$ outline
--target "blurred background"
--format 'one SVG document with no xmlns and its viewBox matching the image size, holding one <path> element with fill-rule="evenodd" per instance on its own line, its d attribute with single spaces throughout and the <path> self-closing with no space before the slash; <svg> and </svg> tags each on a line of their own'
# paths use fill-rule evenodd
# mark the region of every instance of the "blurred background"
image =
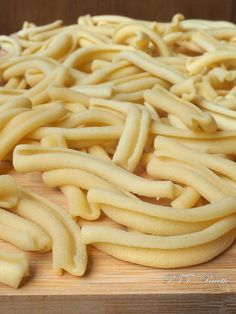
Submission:
<svg viewBox="0 0 236 314">
<path fill-rule="evenodd" d="M 129 16 L 134 18 L 152 20 L 165 21 L 169 21 L 175 13 L 180 13 L 184 14 L 186 18 L 197 18 L 219 20 L 227 20 L 236 22 L 236 0 L 0 0 L 0 34 L 8 34 L 20 29 L 23 22 L 26 21 L 33 22 L 37 24 L 45 24 L 57 19 L 63 19 L 66 24 L 76 23 L 78 16 L 88 14 L 92 15 L 109 14 L 115 14 Z"/>
</svg>

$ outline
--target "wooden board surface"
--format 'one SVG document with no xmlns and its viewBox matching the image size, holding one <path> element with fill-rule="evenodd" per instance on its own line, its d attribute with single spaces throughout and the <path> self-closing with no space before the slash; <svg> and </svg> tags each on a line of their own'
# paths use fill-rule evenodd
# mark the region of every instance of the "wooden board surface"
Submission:
<svg viewBox="0 0 236 314">
<path fill-rule="evenodd" d="M 29 313 L 43 301 L 44 308 L 38 308 L 37 313 L 82 313 L 86 310 L 90 309 L 88 313 L 110 313 L 109 308 L 115 313 L 123 309 L 121 313 L 141 313 L 147 306 L 151 306 L 148 313 L 155 313 L 157 307 L 163 306 L 164 312 L 169 313 L 176 313 L 177 306 L 185 306 L 187 314 L 190 310 L 195 309 L 196 313 L 204 313 L 203 306 L 209 305 L 212 311 L 221 308 L 234 308 L 236 295 L 236 245 L 233 245 L 230 249 L 210 262 L 197 266 L 173 270 L 154 269 L 124 262 L 109 256 L 91 247 L 88 247 L 89 258 L 88 267 L 84 277 L 73 277 L 67 273 L 59 277 L 54 274 L 52 268 L 51 253 L 43 254 L 29 253 L 30 269 L 31 276 L 26 279 L 18 290 L 2 285 L 0 287 L 0 313 L 18 313 L 19 308 Z M 1 173 L 7 173 L 13 175 L 18 183 L 42 195 L 66 208 L 67 204 L 63 196 L 58 190 L 45 187 L 41 180 L 41 174 L 37 173 L 23 174 L 15 173 L 9 163 L 0 163 Z M 17 250 L 8 244 L 1 242 L 1 249 L 7 248 L 13 250 Z M 48 312 L 49 308 L 53 312 Z M 184 308 L 181 312 L 185 313 Z"/>
</svg>

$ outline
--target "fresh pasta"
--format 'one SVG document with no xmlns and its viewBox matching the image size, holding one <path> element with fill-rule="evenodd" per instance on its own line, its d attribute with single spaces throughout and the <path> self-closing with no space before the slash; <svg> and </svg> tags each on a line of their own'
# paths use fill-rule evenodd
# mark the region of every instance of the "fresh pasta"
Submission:
<svg viewBox="0 0 236 314">
<path fill-rule="evenodd" d="M 24 23 L 21 30 L 9 36 L 0 36 L 0 170 L 0 239 L 11 244 L 24 251 L 52 252 L 52 268 L 58 276 L 65 271 L 77 277 L 85 274 L 87 263 L 87 245 L 91 245 L 104 252 L 122 260 L 151 267 L 170 268 L 192 266 L 209 261 L 227 249 L 236 239 L 236 130 L 235 126 L 236 116 L 236 24 L 227 22 L 196 20 L 189 20 L 177 13 L 168 24 L 155 21 L 136 20 L 127 17 L 107 15 L 79 17 L 76 24 L 65 26 L 61 20 L 40 26 L 28 22 Z M 65 209 L 17 184 L 14 178 L 5 173 L 1 163 L 8 163 L 19 173 L 39 172 L 46 187 L 59 189 L 66 199 Z M 29 262 L 24 252 L 16 253 L 0 253 L 0 282 L 18 288 L 24 277 L 29 275 Z"/>
</svg>

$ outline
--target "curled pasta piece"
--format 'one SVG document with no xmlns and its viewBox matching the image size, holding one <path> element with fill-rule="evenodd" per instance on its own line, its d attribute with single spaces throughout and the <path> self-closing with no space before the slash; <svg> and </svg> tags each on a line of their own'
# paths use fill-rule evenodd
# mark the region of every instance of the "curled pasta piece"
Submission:
<svg viewBox="0 0 236 314">
<path fill-rule="evenodd" d="M 213 139 L 202 139 L 194 138 L 196 139 L 182 138 L 178 138 L 178 142 L 179 142 L 189 147 L 199 151 L 214 154 L 225 154 L 234 155 L 235 151 L 234 146 L 235 148 L 236 139 L 233 137 L 228 136 L 230 137 L 221 137 Z"/>
<path fill-rule="evenodd" d="M 28 134 L 39 127 L 57 120 L 62 117 L 65 113 L 63 106 L 59 104 L 46 108 L 37 108 L 23 112 L 12 118 L 0 132 L 1 137 L 0 140 L 0 160 L 2 160 L 10 150 L 12 150 L 18 142 Z M 27 98 L 23 98 L 20 100 L 23 104 L 25 103 L 29 104 L 29 100 Z"/>
<path fill-rule="evenodd" d="M 115 140 L 119 139 L 120 135 L 121 135 L 123 130 L 123 126 L 119 125 L 113 126 L 90 127 L 78 128 L 72 128 L 50 127 L 43 127 L 39 128 L 35 131 L 26 136 L 31 139 L 41 139 L 48 135 L 60 135 L 64 137 L 68 142 L 68 146 L 70 147 L 70 141 L 87 140 Z"/>
<path fill-rule="evenodd" d="M 29 269 L 27 257 L 25 253 L 23 253 L 1 252 L 0 255 L 0 282 L 10 286 L 14 288 L 18 288 L 23 278 L 28 276 L 29 274 Z"/>
<path fill-rule="evenodd" d="M 72 128 L 77 127 L 83 125 L 123 125 L 124 121 L 124 120 L 119 117 L 111 112 L 109 112 L 104 110 L 100 110 L 90 109 L 92 110 L 87 110 L 83 112 L 79 112 L 73 113 L 63 120 L 59 125 L 62 128 Z"/>
<path fill-rule="evenodd" d="M 8 102 L 16 98 L 18 97 L 16 96 L 22 96 L 24 92 L 23 90 L 13 89 L 15 88 L 10 88 L 0 87 L 0 102 L 1 106 L 7 102 Z M 16 83 L 18 84 L 18 80 Z"/>
<path fill-rule="evenodd" d="M 145 34 L 149 40 L 153 43 L 159 52 L 161 56 L 169 56 L 170 54 L 169 50 L 167 46 L 159 34 L 155 32 L 151 29 L 144 25 L 135 23 L 130 23 L 120 27 L 114 34 L 113 37 L 113 42 L 117 44 L 123 44 L 130 36 L 134 36 L 137 32 L 141 32 Z"/>
<path fill-rule="evenodd" d="M 0 63 L 6 62 L 9 59 L 13 57 L 17 57 L 20 55 L 21 51 L 21 47 L 19 43 L 16 39 L 12 37 L 0 35 L 0 46 L 2 51 L 3 49 L 4 53 L 3 55 L 0 55 Z"/>
<path fill-rule="evenodd" d="M 170 156 L 174 154 L 174 158 L 184 161 L 189 161 L 202 164 L 216 172 L 228 177 L 236 181 L 236 170 L 235 163 L 231 160 L 221 157 L 206 153 L 197 151 L 185 146 L 178 142 L 168 138 L 159 136 L 155 140 L 155 149 L 157 150 L 156 154 L 160 156 Z"/>
<path fill-rule="evenodd" d="M 149 124 L 150 120 L 148 112 L 143 110 L 142 117 L 140 111 L 130 103 L 126 103 L 113 101 L 106 101 L 99 99 L 91 99 L 90 104 L 95 108 L 99 107 L 103 108 L 103 107 L 126 114 L 126 120 L 123 132 L 119 140 L 116 150 L 115 154 L 113 156 L 113 161 L 118 164 L 125 167 L 129 170 L 134 170 L 141 156 L 147 137 L 147 133 L 149 128 Z"/>
<path fill-rule="evenodd" d="M 57 185 L 65 196 L 67 200 L 68 204 L 68 210 L 71 216 L 75 218 L 79 216 L 83 218 L 91 220 L 96 219 L 100 216 L 100 210 L 96 204 L 89 204 L 87 200 L 85 191 L 82 190 L 79 185 L 75 186 L 76 185 L 65 185 L 62 183 Z M 49 136 L 41 139 L 41 144 L 48 147 L 52 146 L 63 147 L 67 147 L 67 144 L 64 138 L 60 136 Z M 65 168 L 63 175 L 67 170 Z"/>
<path fill-rule="evenodd" d="M 52 86 L 48 88 L 49 97 L 50 96 L 52 100 L 59 100 L 65 102 L 72 102 L 79 103 L 87 107 L 88 107 L 89 101 L 89 97 L 86 95 L 82 93 L 77 92 L 67 88 L 59 86 Z"/>
<path fill-rule="evenodd" d="M 198 31 L 200 32 L 194 33 L 191 37 L 192 41 L 202 48 L 207 52 L 210 52 L 222 49 L 222 46 L 220 42 L 215 38 L 206 32 L 202 31 Z"/>
<path fill-rule="evenodd" d="M 0 238 L 24 250 L 46 252 L 51 250 L 51 240 L 47 234 L 37 225 L 28 220 L 13 214 L 7 211 L 0 208 Z"/>
<path fill-rule="evenodd" d="M 167 81 L 173 84 L 175 84 L 185 79 L 185 75 L 184 75 L 171 67 L 165 64 L 160 61 L 155 59 L 155 60 L 147 54 L 143 52 L 139 51 L 127 51 L 119 54 L 115 57 L 115 61 L 126 60 L 130 62 L 145 71 L 152 74 L 152 75 Z"/>
<path fill-rule="evenodd" d="M 135 74 L 140 71 L 136 68 L 137 67 L 132 66 L 126 61 L 124 61 L 113 63 L 101 60 L 94 60 L 91 65 L 92 73 L 87 75 L 86 77 L 82 78 L 80 83 L 85 84 L 90 84 L 92 85 L 102 83 L 105 81 L 112 81 L 119 78 L 116 77 L 122 77 L 125 75 L 123 74 L 130 75 Z M 128 72 L 131 71 L 131 73 Z"/>
<path fill-rule="evenodd" d="M 96 175 L 108 181 L 113 184 L 126 190 L 140 195 L 171 198 L 173 194 L 173 185 L 171 182 L 155 181 L 148 180 L 135 175 L 115 165 L 113 165 L 109 162 L 95 158 L 88 154 L 68 149 L 61 148 L 43 147 L 35 145 L 19 145 L 14 149 L 13 163 L 16 170 L 20 172 L 27 172 L 37 170 L 42 171 L 68 167 L 68 162 L 69 160 L 69 167 L 87 171 Z"/>
<path fill-rule="evenodd" d="M 214 64 L 222 63 L 227 61 L 231 61 L 236 59 L 234 51 L 226 50 L 217 50 L 219 51 L 208 52 L 203 55 L 199 57 L 194 58 L 190 58 L 187 62 L 186 66 L 190 74 L 195 74 L 200 73 L 203 68 L 207 66 L 209 67 L 210 66 Z"/>
<path fill-rule="evenodd" d="M 101 211 L 105 213 L 105 215 L 117 223 L 140 232 L 143 232 L 148 234 L 168 236 L 170 235 L 185 234 L 196 231 L 201 230 L 212 223 L 211 221 L 203 222 L 192 222 L 172 221 L 167 219 L 163 219 L 155 216 L 149 213 L 145 214 L 144 212 L 142 213 L 136 212 L 118 207 L 119 206 L 114 206 L 102 204 L 99 204 Z"/>
<path fill-rule="evenodd" d="M 91 188 L 98 188 L 100 187 L 107 190 L 111 190 L 119 194 L 119 189 L 118 189 L 114 186 L 105 180 L 89 172 L 83 170 L 77 169 L 71 169 L 67 168 L 65 169 L 61 169 L 51 170 L 44 172 L 42 177 L 45 184 L 50 187 L 54 187 L 66 185 L 69 185 L 81 188 L 85 190 L 89 190 Z"/>
<path fill-rule="evenodd" d="M 185 20 L 180 21 L 180 25 L 181 29 L 186 30 L 193 30 L 197 29 L 197 30 L 201 29 L 205 30 L 212 29 L 224 28 L 229 29 L 233 27 L 234 29 L 235 27 L 235 25 L 233 23 L 225 21 L 213 21 L 197 19 L 189 19 Z"/>
<path fill-rule="evenodd" d="M 197 130 L 201 129 L 207 132 L 216 132 L 217 126 L 214 120 L 210 114 L 202 111 L 197 107 L 195 105 L 173 95 L 160 86 L 156 86 L 155 90 L 149 90 L 144 93 L 144 99 L 155 107 L 163 110 L 171 114 L 173 114 L 180 118 L 190 129 Z"/>
<path fill-rule="evenodd" d="M 219 130 L 225 131 L 229 131 L 236 130 L 235 119 L 230 117 L 228 117 L 224 115 L 213 112 L 210 112 L 211 114 L 214 118 L 217 124 Z"/>
<path fill-rule="evenodd" d="M 29 67 L 32 68 L 40 70 L 43 74 L 49 74 L 56 67 L 57 63 L 53 62 L 52 59 L 44 57 L 36 57 L 28 56 L 22 57 L 22 56 L 10 60 L 8 63 L 5 63 L 0 66 L 0 68 L 2 72 L 2 79 L 6 81 L 13 77 L 15 77 L 23 75 Z"/>
<path fill-rule="evenodd" d="M 62 61 L 75 49 L 76 45 L 76 36 L 72 34 L 68 33 L 62 33 L 52 39 L 48 46 L 37 54 L 41 55 L 57 60 Z"/>
<path fill-rule="evenodd" d="M 73 52 L 64 62 L 64 65 L 67 66 L 78 69 L 82 67 L 86 64 L 96 56 L 97 59 L 108 60 L 106 61 L 111 61 L 114 56 L 118 53 L 123 50 L 132 50 L 132 48 L 130 47 L 119 45 L 108 45 L 102 44 L 104 45 L 100 45 L 85 47 Z"/>
<path fill-rule="evenodd" d="M 154 249 L 168 249 L 172 250 L 176 249 L 193 247 L 207 243 L 215 240 L 228 233 L 236 228 L 236 216 L 232 215 L 224 218 L 216 222 L 202 230 L 196 232 L 183 235 L 169 236 L 146 235 L 141 233 L 129 232 L 115 228 L 108 227 L 96 225 L 86 225 L 82 227 L 81 234 L 82 241 L 86 244 L 93 243 L 110 243 L 127 246 Z M 234 235 L 236 238 L 236 234 L 234 231 Z"/>
<path fill-rule="evenodd" d="M 176 198 L 176 199 L 171 202 L 171 206 L 175 208 L 190 208 L 194 206 L 199 200 L 201 196 L 200 195 L 198 192 L 191 187 L 186 187 L 183 193 Z"/>
<path fill-rule="evenodd" d="M 25 99 L 24 101 L 22 98 L 17 97 L 17 98 L 14 99 L 8 102 L 1 105 L 0 110 L 0 130 L 1 130 L 6 126 L 9 121 L 17 115 L 21 113 L 26 111 L 31 108 L 31 103 Z"/>
<path fill-rule="evenodd" d="M 236 114 L 234 110 L 231 110 L 227 108 L 225 108 L 207 100 L 202 98 L 203 97 L 195 97 L 194 101 L 198 106 L 213 112 L 222 114 L 226 116 L 226 117 L 235 118 L 236 118 Z"/>
<path fill-rule="evenodd" d="M 169 158 L 159 158 L 153 159 L 148 163 L 147 168 L 147 172 L 151 177 L 167 180 L 172 180 L 178 183 L 181 183 L 192 187 L 201 195 L 210 202 L 221 199 L 226 195 L 235 195 L 235 191 L 229 186 L 222 181 L 221 178 L 205 167 L 192 162 L 191 163 L 183 162 Z"/>
<path fill-rule="evenodd" d="M 72 185 L 66 186 L 68 185 L 64 185 L 60 187 L 60 189 L 65 196 L 68 202 L 69 208 L 69 213 L 70 213 L 72 217 L 81 217 L 88 220 L 96 220 L 100 215 L 100 208 L 95 204 L 91 204 L 87 201 L 86 192 L 81 189 L 78 187 Z"/>
<path fill-rule="evenodd" d="M 196 86 L 195 86 L 198 81 L 199 83 L 200 77 L 196 76 L 195 77 L 191 77 L 186 79 L 186 80 L 181 81 L 181 82 L 174 85 L 170 88 L 170 92 L 174 94 L 179 97 L 183 97 L 185 99 L 189 101 L 192 101 L 195 96 L 196 96 L 197 92 Z"/>
<path fill-rule="evenodd" d="M 157 79 L 159 78 L 151 77 L 143 77 L 145 78 L 141 78 L 135 79 L 131 81 L 121 83 L 116 85 L 114 89 L 116 93 L 126 93 L 137 92 L 141 90 L 145 90 L 151 88 L 156 84 L 161 83 L 159 84 L 163 84 L 162 80 Z"/>
<path fill-rule="evenodd" d="M 198 264 L 206 262 L 210 260 L 220 254 L 228 248 L 234 242 L 235 238 L 235 231 L 233 230 L 222 237 L 221 237 L 213 241 L 191 248 L 186 248 L 175 250 L 145 249 L 147 248 L 144 248 L 123 246 L 115 244 L 101 243 L 97 243 L 93 244 L 94 247 L 106 253 L 122 260 L 137 264 L 153 267 L 164 268 L 173 268 L 184 267 Z"/>
<path fill-rule="evenodd" d="M 51 85 L 63 84 L 68 78 L 68 72 L 66 68 L 64 67 L 58 67 L 48 75 L 41 81 L 33 87 L 25 92 L 24 95 L 25 97 L 29 97 L 32 102 L 32 103 L 35 107 L 37 105 L 46 103 L 50 101 L 50 99 L 47 88 L 48 89 Z"/>
<path fill-rule="evenodd" d="M 64 269 L 74 276 L 80 276 L 84 274 L 87 262 L 87 256 L 85 247 L 81 241 L 79 226 L 75 223 L 64 209 L 50 202 L 44 198 L 32 192 L 27 192 L 20 187 L 20 199 L 17 205 L 14 209 L 15 213 L 36 223 L 49 234 L 52 239 L 53 267 L 57 274 L 61 275 Z"/>
<path fill-rule="evenodd" d="M 212 203 L 206 205 L 193 208 L 183 209 L 173 209 L 172 207 L 164 206 L 157 204 L 153 204 L 143 201 L 139 199 L 133 199 L 129 197 L 123 195 L 119 195 L 111 191 L 95 188 L 89 190 L 88 194 L 88 198 L 89 202 L 93 202 L 121 208 L 137 213 L 145 214 L 147 215 L 172 221 L 193 222 L 203 222 L 210 221 L 233 214 L 235 214 L 236 210 L 235 196 L 226 196 L 219 200 Z"/>
<path fill-rule="evenodd" d="M 62 20 L 57 20 L 53 22 L 42 26 L 39 26 L 33 25 L 30 27 L 23 27 L 23 29 L 18 32 L 19 37 L 26 38 L 33 40 L 35 35 L 42 33 L 53 30 L 59 28 L 62 24 L 63 23 Z M 25 24 L 25 26 L 27 25 L 29 24 Z"/>
</svg>

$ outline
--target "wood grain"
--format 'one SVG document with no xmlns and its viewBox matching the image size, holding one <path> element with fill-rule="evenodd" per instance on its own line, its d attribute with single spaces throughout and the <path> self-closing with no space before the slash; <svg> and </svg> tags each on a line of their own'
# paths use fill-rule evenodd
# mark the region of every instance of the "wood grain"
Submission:
<svg viewBox="0 0 236 314">
<path fill-rule="evenodd" d="M 231 20 L 236 22 L 235 6 L 236 0 L 229 0 L 225 1 L 219 0 L 134 0 L 52 0 L 19 0 L 0 0 L 0 34 L 9 34 L 20 29 L 25 20 L 39 24 L 45 24 L 57 19 L 62 19 L 67 24 L 76 23 L 78 16 L 88 14 L 94 15 L 105 14 L 116 14 L 129 16 L 134 18 L 152 20 L 165 21 L 169 21 L 175 13 L 182 13 L 188 18 L 197 18 L 219 20 Z"/>
<path fill-rule="evenodd" d="M 181 313 L 188 313 L 193 310 L 197 313 L 205 313 L 207 307 L 209 313 L 229 313 L 236 307 L 236 270 L 235 266 L 236 254 L 236 247 L 234 244 L 229 250 L 208 263 L 183 269 L 171 270 L 154 269 L 124 262 L 109 256 L 90 247 L 88 248 L 89 258 L 88 268 L 84 277 L 74 277 L 66 273 L 59 277 L 54 274 L 51 267 L 51 253 L 43 254 L 29 253 L 30 267 L 31 276 L 25 280 L 20 289 L 16 290 L 3 285 L 0 286 L 0 313 L 29 313 L 33 312 L 38 313 L 111 313 L 111 308 L 113 313 L 142 313 L 144 309 L 150 313 L 156 313 L 157 308 L 162 313 L 180 313 L 176 310 L 181 308 Z M 63 196 L 58 190 L 45 187 L 41 180 L 41 173 L 20 174 L 13 171 L 10 163 L 0 163 L 1 173 L 8 173 L 14 176 L 17 182 L 23 186 L 42 195 L 66 208 L 67 204 Z M 1 249 L 7 248 L 13 250 L 18 250 L 8 244 L 1 242 Z M 206 282 L 207 276 L 215 279 L 221 281 L 216 283 Z M 220 308 L 229 310 L 227 312 L 217 312 Z"/>
</svg>

